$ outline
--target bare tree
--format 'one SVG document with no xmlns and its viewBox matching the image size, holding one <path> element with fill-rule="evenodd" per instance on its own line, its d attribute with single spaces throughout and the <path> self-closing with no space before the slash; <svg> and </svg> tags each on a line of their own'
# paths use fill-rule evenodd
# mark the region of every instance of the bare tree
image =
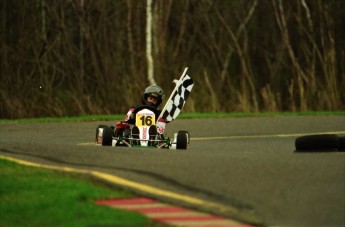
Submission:
<svg viewBox="0 0 345 227">
<path fill-rule="evenodd" d="M 146 15 L 146 54 L 148 66 L 148 79 L 150 84 L 156 84 L 154 77 L 154 63 L 152 55 L 152 0 L 147 0 Z"/>
<path fill-rule="evenodd" d="M 1 68 L 0 81 L 0 117 L 66 116 L 85 114 L 123 114 L 129 106 L 140 101 L 138 96 L 146 85 L 158 83 L 168 91 L 173 88 L 172 79 L 181 73 L 181 68 L 188 66 L 196 85 L 185 110 L 201 112 L 341 110 L 345 108 L 345 96 L 342 91 L 345 84 L 345 46 L 344 42 L 345 2 L 336 0 L 293 0 L 289 1 L 273 0 L 264 2 L 256 0 L 237 1 L 188 0 L 184 1 L 164 0 L 148 1 L 124 0 L 120 1 L 50 0 L 28 0 L 14 1 L 2 0 L 1 5 L 0 50 Z"/>
</svg>

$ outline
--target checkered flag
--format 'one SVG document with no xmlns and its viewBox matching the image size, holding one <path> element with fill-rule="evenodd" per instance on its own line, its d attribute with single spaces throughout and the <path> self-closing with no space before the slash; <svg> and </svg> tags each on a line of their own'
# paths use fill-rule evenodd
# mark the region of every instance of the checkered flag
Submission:
<svg viewBox="0 0 345 227">
<path fill-rule="evenodd" d="M 189 76 L 186 73 L 188 68 L 185 68 L 185 69 L 180 79 L 176 84 L 176 86 L 168 100 L 159 117 L 157 118 L 165 118 L 167 123 L 172 121 L 177 118 L 183 107 L 193 87 L 193 79 Z"/>
</svg>

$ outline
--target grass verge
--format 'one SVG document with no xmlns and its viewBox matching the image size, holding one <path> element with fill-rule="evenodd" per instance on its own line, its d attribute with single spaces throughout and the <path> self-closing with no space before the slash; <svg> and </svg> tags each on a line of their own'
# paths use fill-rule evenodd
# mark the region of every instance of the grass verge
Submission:
<svg viewBox="0 0 345 227">
<path fill-rule="evenodd" d="M 243 117 L 265 117 L 270 116 L 268 117 L 277 116 L 333 116 L 331 115 L 345 116 L 345 111 L 319 111 L 317 112 L 271 112 L 249 113 L 240 112 L 226 113 L 181 113 L 178 118 L 179 119 L 204 118 L 220 118 Z M 114 115 L 87 115 L 71 117 L 58 117 L 36 118 L 9 119 L 0 119 L 0 123 L 26 123 L 45 122 L 49 123 L 50 122 L 79 122 L 102 121 L 110 121 L 108 120 L 117 121 L 124 120 L 125 115 L 116 114 Z"/>
<path fill-rule="evenodd" d="M 48 170 L 43 170 L 36 168 L 23 166 L 7 160 L 0 159 L 0 179 L 1 183 L 0 192 L 0 226 L 104 226 L 163 226 L 162 224 L 156 223 L 140 214 L 96 205 L 92 202 L 96 199 L 109 198 L 123 198 L 134 197 L 129 191 L 108 189 L 104 186 L 82 180 L 80 176 Z"/>
</svg>

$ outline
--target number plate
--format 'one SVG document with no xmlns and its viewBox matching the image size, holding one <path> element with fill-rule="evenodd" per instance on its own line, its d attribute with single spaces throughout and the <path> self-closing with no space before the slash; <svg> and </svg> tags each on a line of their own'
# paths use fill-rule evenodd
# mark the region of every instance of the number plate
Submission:
<svg viewBox="0 0 345 227">
<path fill-rule="evenodd" d="M 142 112 L 141 111 L 136 114 L 136 126 L 140 127 L 141 126 L 148 126 L 155 125 L 155 114 L 151 112 L 152 113 Z"/>
</svg>

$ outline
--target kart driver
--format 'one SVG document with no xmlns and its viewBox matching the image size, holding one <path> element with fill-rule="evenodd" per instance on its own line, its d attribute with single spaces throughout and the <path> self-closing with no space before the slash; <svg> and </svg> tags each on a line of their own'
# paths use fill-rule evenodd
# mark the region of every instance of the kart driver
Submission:
<svg viewBox="0 0 345 227">
<path fill-rule="evenodd" d="M 156 112 L 155 110 L 156 119 L 158 118 L 161 112 L 158 108 L 160 104 L 161 104 L 165 97 L 165 96 L 164 92 L 162 88 L 156 85 L 151 85 L 146 88 L 142 97 L 142 104 L 140 105 L 147 105 L 155 108 Z M 133 112 L 134 111 L 136 107 L 131 107 L 126 115 L 125 120 L 125 122 L 117 122 L 115 130 L 115 134 L 125 128 L 129 128 L 129 124 L 135 124 L 135 116 Z M 159 134 L 163 134 L 165 129 L 166 121 L 165 119 L 161 118 L 157 120 L 156 125 L 157 131 Z"/>
</svg>

